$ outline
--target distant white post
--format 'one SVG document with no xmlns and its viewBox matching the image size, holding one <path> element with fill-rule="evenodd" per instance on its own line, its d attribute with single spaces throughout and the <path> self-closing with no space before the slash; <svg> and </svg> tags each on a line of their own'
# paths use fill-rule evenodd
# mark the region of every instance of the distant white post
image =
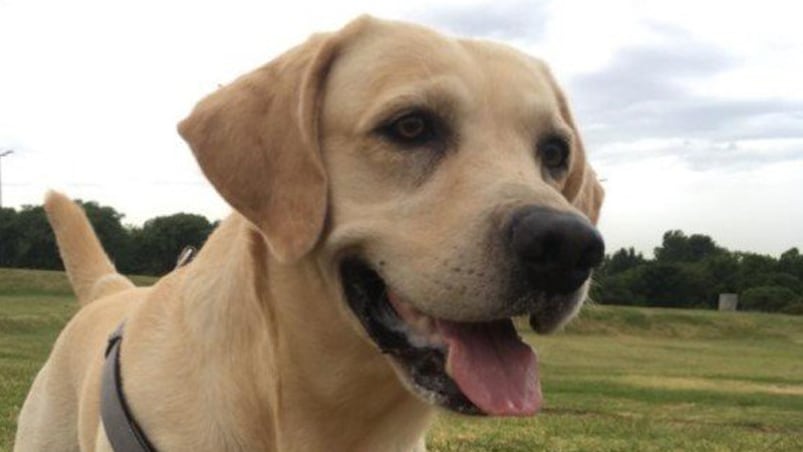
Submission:
<svg viewBox="0 0 803 452">
<path fill-rule="evenodd" d="M 719 298 L 718 311 L 736 311 L 738 304 L 738 294 L 732 293 L 720 293 Z"/>
</svg>

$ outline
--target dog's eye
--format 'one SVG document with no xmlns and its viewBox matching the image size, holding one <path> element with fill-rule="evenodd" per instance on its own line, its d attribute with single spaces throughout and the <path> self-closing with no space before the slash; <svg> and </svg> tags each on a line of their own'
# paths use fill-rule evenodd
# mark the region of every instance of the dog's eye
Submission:
<svg viewBox="0 0 803 452">
<path fill-rule="evenodd" d="M 569 145 L 563 138 L 553 137 L 546 140 L 539 145 L 538 150 L 543 165 L 550 169 L 559 169 L 565 167 L 569 153 Z"/>
<path fill-rule="evenodd" d="M 381 131 L 384 135 L 396 142 L 405 145 L 420 145 L 429 141 L 434 138 L 435 132 L 434 121 L 430 116 L 422 112 L 410 112 L 394 120 L 384 127 Z"/>
<path fill-rule="evenodd" d="M 427 125 L 425 120 L 423 117 L 416 115 L 408 115 L 396 121 L 394 125 L 394 130 L 398 137 L 407 140 L 415 140 L 425 133 L 427 129 Z"/>
</svg>

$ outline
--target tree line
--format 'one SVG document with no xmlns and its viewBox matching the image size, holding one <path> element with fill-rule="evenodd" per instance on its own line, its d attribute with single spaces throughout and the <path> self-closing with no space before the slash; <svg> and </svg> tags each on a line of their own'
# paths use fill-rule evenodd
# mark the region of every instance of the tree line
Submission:
<svg viewBox="0 0 803 452">
<path fill-rule="evenodd" d="M 82 205 L 100 240 L 118 270 L 125 274 L 164 275 L 175 267 L 177 256 L 186 245 L 200 248 L 216 225 L 201 215 L 184 213 L 155 217 L 145 222 L 141 227 L 122 224 L 123 214 L 108 206 L 101 206 L 95 202 L 78 202 Z M 19 210 L 8 208 L 0 208 L 0 267 L 6 267 L 59 270 L 63 268 L 57 249 L 55 238 L 42 206 L 24 206 Z"/>
<path fill-rule="evenodd" d="M 601 266 L 595 273 L 591 293 L 591 299 L 603 304 L 716 309 L 720 293 L 734 293 L 739 295 L 739 310 L 803 314 L 803 257 L 797 248 L 792 248 L 781 254 L 779 258 L 750 252 L 732 251 L 720 246 L 709 236 L 700 234 L 686 235 L 682 230 L 669 230 L 663 236 L 662 245 L 654 249 L 654 258 L 648 259 L 631 248 L 623 248 L 607 256 Z"/>
<path fill-rule="evenodd" d="M 631 248 L 623 248 L 606 256 L 602 265 L 595 272 L 590 297 L 600 304 L 716 309 L 720 293 L 739 293 L 739 309 L 796 314 L 803 314 L 803 257 L 797 248 L 791 248 L 777 258 L 749 252 L 731 251 L 718 245 L 711 237 L 700 234 L 687 235 L 681 230 L 669 230 L 663 236 L 662 245 L 654 249 L 654 258 L 649 259 Z M 103 244 L 119 271 L 129 274 L 162 275 L 174 268 L 178 255 L 185 246 L 200 247 L 217 224 L 200 215 L 183 213 L 152 218 L 139 227 L 122 224 L 123 215 L 110 207 L 91 202 L 80 202 Z M 42 206 L 26 206 L 19 209 L 0 208 L 0 267 L 47 269 L 63 269 L 53 235 Z"/>
</svg>

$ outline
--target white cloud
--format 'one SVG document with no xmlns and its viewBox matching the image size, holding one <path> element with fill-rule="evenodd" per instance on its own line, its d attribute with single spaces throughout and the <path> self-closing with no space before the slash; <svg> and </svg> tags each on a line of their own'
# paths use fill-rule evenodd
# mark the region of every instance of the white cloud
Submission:
<svg viewBox="0 0 803 452">
<path fill-rule="evenodd" d="M 691 171 L 679 157 L 669 155 L 641 160 L 600 166 L 600 175 L 605 178 L 606 202 L 600 226 L 610 251 L 631 245 L 648 254 L 660 243 L 663 232 L 672 229 L 707 234 L 729 249 L 778 254 L 803 242 L 803 211 L 799 206 L 803 205 L 803 158 L 792 161 L 744 169 L 738 172 L 704 171 Z"/>
</svg>

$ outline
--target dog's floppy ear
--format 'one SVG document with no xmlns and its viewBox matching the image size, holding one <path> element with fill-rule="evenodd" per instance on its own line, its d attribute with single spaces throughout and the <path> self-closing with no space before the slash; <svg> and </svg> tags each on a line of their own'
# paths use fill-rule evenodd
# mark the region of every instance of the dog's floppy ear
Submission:
<svg viewBox="0 0 803 452">
<path fill-rule="evenodd" d="M 565 94 L 556 81 L 547 67 L 543 65 L 544 69 L 556 95 L 559 109 L 562 118 L 572 129 L 574 137 L 572 145 L 573 153 L 567 179 L 562 191 L 563 195 L 579 210 L 589 218 L 593 224 L 597 224 L 604 195 L 604 190 L 600 183 L 594 170 L 587 161 L 586 154 L 580 134 L 575 122 Z"/>
<path fill-rule="evenodd" d="M 327 179 L 320 154 L 318 131 L 318 112 L 327 73 L 346 36 L 352 36 L 356 23 L 336 33 L 315 35 L 305 43 L 290 50 L 273 61 L 221 88 L 198 103 L 190 115 L 178 125 L 179 133 L 189 144 L 203 172 L 226 201 L 259 229 L 265 237 L 274 256 L 282 262 L 292 262 L 309 252 L 316 244 L 323 228 L 327 201 Z"/>
</svg>

